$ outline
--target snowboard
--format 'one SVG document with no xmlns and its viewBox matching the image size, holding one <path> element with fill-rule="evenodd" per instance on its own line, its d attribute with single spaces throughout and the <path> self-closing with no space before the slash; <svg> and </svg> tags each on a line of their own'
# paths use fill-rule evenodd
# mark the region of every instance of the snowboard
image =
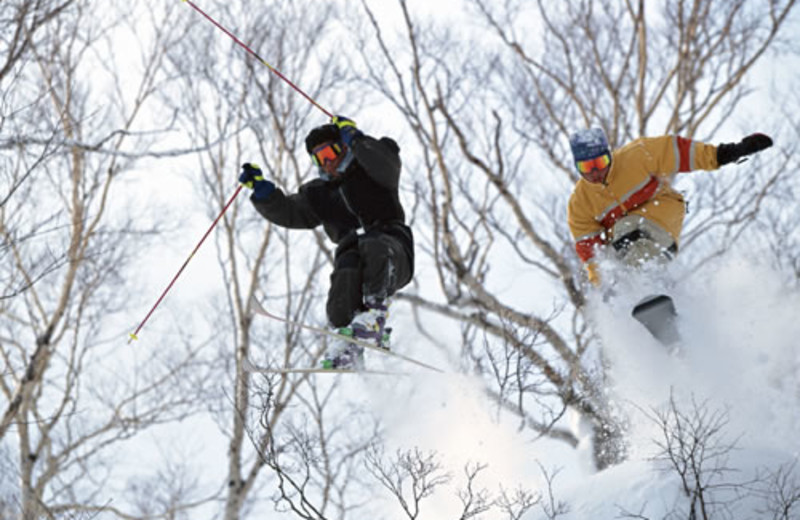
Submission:
<svg viewBox="0 0 800 520">
<path fill-rule="evenodd" d="M 650 296 L 637 303 L 632 311 L 632 316 L 643 325 L 650 332 L 653 337 L 666 346 L 673 346 L 681 340 L 676 321 L 678 315 L 673 301 L 671 297 L 663 294 Z"/>
</svg>

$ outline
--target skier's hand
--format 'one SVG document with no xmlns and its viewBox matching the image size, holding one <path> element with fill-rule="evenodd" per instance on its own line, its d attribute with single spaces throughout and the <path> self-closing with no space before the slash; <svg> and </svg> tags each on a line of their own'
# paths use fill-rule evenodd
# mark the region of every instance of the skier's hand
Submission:
<svg viewBox="0 0 800 520">
<path fill-rule="evenodd" d="M 717 158 L 719 166 L 737 161 L 742 157 L 756 153 L 772 146 L 773 142 L 771 138 L 765 134 L 760 133 L 756 133 L 747 136 L 738 143 L 724 143 L 719 145 L 717 149 Z"/>
<path fill-rule="evenodd" d="M 239 177 L 239 183 L 246 187 L 253 190 L 251 200 L 266 200 L 272 193 L 275 189 L 275 185 L 271 181 L 264 179 L 262 172 L 258 165 L 251 163 L 246 163 L 242 165 L 242 171 Z"/>
<path fill-rule="evenodd" d="M 363 136 L 363 132 L 357 129 L 355 122 L 350 119 L 343 116 L 334 116 L 332 119 L 332 123 L 336 125 L 339 129 L 340 134 L 340 138 L 343 144 L 350 149 L 355 138 Z"/>
</svg>

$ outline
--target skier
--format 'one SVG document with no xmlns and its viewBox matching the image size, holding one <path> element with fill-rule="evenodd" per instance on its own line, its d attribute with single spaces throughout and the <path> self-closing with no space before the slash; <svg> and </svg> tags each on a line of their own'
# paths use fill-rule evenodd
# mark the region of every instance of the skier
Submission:
<svg viewBox="0 0 800 520">
<path fill-rule="evenodd" d="M 328 321 L 340 334 L 373 341 L 379 347 L 387 347 L 389 329 L 385 328 L 390 296 L 411 281 L 414 269 L 413 234 L 405 222 L 405 213 L 399 198 L 398 189 L 401 164 L 397 142 L 388 137 L 376 139 L 361 132 L 352 120 L 336 115 L 330 123 L 312 129 L 305 139 L 305 146 L 313 163 L 318 169 L 319 177 L 300 186 L 297 193 L 288 195 L 264 177 L 259 167 L 249 162 L 242 166 L 239 182 L 253 190 L 251 201 L 262 216 L 277 225 L 295 229 L 311 229 L 321 225 L 330 239 L 337 244 L 326 307 Z M 363 347 L 344 339 L 332 342 L 322 361 L 322 369 L 364 369 Z"/>
<path fill-rule="evenodd" d="M 716 146 L 677 136 L 667 136 L 637 139 L 612 153 L 606 136 L 602 129 L 594 128 L 579 131 L 570 137 L 570 145 L 576 167 L 580 175 L 568 204 L 568 223 L 574 239 L 577 255 L 585 265 L 589 279 L 596 287 L 601 283 L 595 259 L 598 248 L 607 247 L 624 265 L 636 267 L 648 262 L 667 262 L 678 253 L 680 235 L 685 213 L 685 202 L 683 196 L 671 186 L 673 174 L 701 169 L 712 170 L 772 146 L 772 140 L 769 136 L 759 133 L 749 135 L 737 143 L 729 143 Z"/>
</svg>

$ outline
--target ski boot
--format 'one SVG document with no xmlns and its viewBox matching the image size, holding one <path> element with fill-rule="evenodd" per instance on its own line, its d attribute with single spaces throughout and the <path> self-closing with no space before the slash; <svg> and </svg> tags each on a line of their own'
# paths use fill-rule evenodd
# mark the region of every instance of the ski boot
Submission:
<svg viewBox="0 0 800 520">
<path fill-rule="evenodd" d="M 333 369 L 342 370 L 354 370 L 356 371 L 364 369 L 364 347 L 343 339 L 341 340 L 333 340 L 333 344 L 329 348 L 322 360 L 321 367 L 327 370 Z"/>
<path fill-rule="evenodd" d="M 364 370 L 364 347 L 353 342 L 346 338 L 374 343 L 378 347 L 388 350 L 390 337 L 391 329 L 385 326 L 388 312 L 388 304 L 379 303 L 375 304 L 367 304 L 366 309 L 355 316 L 349 326 L 337 329 L 337 333 L 345 338 L 335 341 L 322 360 L 322 369 L 343 369 Z"/>
<path fill-rule="evenodd" d="M 388 303 L 382 302 L 376 303 L 366 303 L 365 310 L 355 316 L 348 327 L 338 329 L 339 334 L 361 340 L 365 340 L 375 344 L 378 347 L 388 350 L 391 332 L 391 328 L 386 327 L 388 315 Z"/>
</svg>

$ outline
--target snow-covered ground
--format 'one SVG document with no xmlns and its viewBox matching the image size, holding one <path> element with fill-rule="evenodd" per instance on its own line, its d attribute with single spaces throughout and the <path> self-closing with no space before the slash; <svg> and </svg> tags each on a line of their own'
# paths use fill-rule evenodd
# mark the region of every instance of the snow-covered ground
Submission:
<svg viewBox="0 0 800 520">
<path fill-rule="evenodd" d="M 630 458 L 627 463 L 569 484 L 561 498 L 571 504 L 573 513 L 564 518 L 617 518 L 623 510 L 650 518 L 688 518 L 689 500 L 683 492 L 678 472 L 663 459 L 664 431 L 653 417 L 670 409 L 670 403 L 694 425 L 720 426 L 702 454 L 708 486 L 707 499 L 714 502 L 712 518 L 773 518 L 767 511 L 769 503 L 762 493 L 777 469 L 790 470 L 800 455 L 800 334 L 800 293 L 786 286 L 781 274 L 734 257 L 709 267 L 705 276 L 693 275 L 691 283 L 679 284 L 671 290 L 680 313 L 679 325 L 683 339 L 679 356 L 670 356 L 619 308 L 607 307 L 600 309 L 602 335 L 613 367 L 614 397 L 630 418 Z M 800 472 L 795 468 L 788 478 L 800 486 Z"/>
<path fill-rule="evenodd" d="M 371 402 L 398 448 L 417 447 L 424 451 L 436 452 L 444 470 L 452 474 L 448 492 L 439 491 L 422 506 L 426 518 L 454 518 L 461 506 L 455 491 L 466 484 L 464 470 L 467 463 L 487 464 L 477 483 L 493 494 L 519 486 L 548 495 L 543 470 L 555 475 L 552 486 L 553 499 L 566 505 L 563 519 L 647 518 L 689 518 L 690 503 L 678 473 L 664 456 L 665 432 L 657 417 L 677 413 L 684 415 L 686 425 L 714 430 L 703 450 L 695 458 L 704 470 L 705 498 L 712 518 L 772 518 L 764 492 L 776 470 L 794 471 L 787 476 L 800 486 L 800 467 L 790 465 L 800 457 L 800 318 L 800 294 L 786 286 L 778 272 L 733 257 L 708 268 L 707 274 L 670 289 L 680 313 L 679 325 L 683 338 L 680 354 L 671 355 L 628 315 L 630 306 L 640 295 L 622 292 L 606 303 L 595 303 L 596 317 L 612 371 L 614 401 L 628 420 L 628 461 L 599 473 L 592 470 L 588 438 L 576 451 L 552 440 L 533 440 L 530 430 L 520 429 L 518 419 L 498 412 L 477 379 L 457 374 L 352 382 L 347 384 L 368 385 Z M 538 505 L 523 518 L 530 520 L 548 517 Z M 387 497 L 384 512 L 399 510 Z"/>
</svg>

